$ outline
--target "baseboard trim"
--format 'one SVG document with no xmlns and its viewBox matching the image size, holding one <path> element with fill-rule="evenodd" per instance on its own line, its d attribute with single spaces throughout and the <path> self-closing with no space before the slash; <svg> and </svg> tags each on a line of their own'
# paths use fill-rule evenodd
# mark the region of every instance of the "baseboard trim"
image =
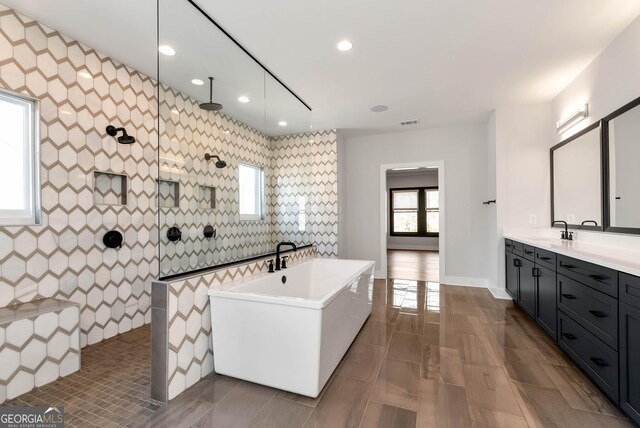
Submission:
<svg viewBox="0 0 640 428">
<path fill-rule="evenodd" d="M 439 251 L 439 246 L 435 245 L 387 245 L 387 250 L 405 250 L 412 251 L 410 250 L 425 251 Z"/>
<path fill-rule="evenodd" d="M 488 288 L 488 280 L 483 278 L 464 277 L 450 276 L 446 276 L 442 282 L 443 284 L 450 285 L 464 286 L 473 287 L 484 288 Z"/>
<path fill-rule="evenodd" d="M 495 288 L 490 287 L 489 290 L 495 299 L 506 300 L 513 300 L 511 296 L 503 289 Z"/>
</svg>

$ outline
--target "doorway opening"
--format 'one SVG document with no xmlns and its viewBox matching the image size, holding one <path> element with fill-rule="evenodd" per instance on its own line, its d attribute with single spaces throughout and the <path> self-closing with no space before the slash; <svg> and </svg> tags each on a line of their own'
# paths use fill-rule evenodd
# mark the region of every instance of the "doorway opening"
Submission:
<svg viewBox="0 0 640 428">
<path fill-rule="evenodd" d="M 444 278 L 445 257 L 444 224 L 444 161 L 433 161 L 405 164 L 381 165 L 381 264 L 378 276 L 388 278 L 434 282 L 440 282 L 440 278 Z"/>
</svg>

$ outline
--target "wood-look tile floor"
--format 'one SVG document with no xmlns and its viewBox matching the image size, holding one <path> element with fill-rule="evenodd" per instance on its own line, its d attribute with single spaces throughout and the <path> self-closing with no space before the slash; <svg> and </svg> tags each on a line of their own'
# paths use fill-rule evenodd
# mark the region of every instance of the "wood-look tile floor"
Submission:
<svg viewBox="0 0 640 428">
<path fill-rule="evenodd" d="M 439 282 L 439 251 L 394 250 L 387 250 L 387 260 L 388 278 L 409 279 L 423 281 Z"/>
<path fill-rule="evenodd" d="M 2 404 L 4 406 L 63 406 L 65 413 L 65 427 L 107 427 L 138 426 L 163 405 L 150 400 L 150 326 L 146 325 L 82 349 L 81 354 L 81 370 L 73 374 L 38 388 Z"/>
<path fill-rule="evenodd" d="M 372 313 L 319 397 L 313 399 L 215 374 L 204 379 L 152 415 L 143 426 L 149 427 L 385 427 L 621 427 L 632 425 L 535 324 L 509 301 L 495 300 L 487 290 L 405 280 L 375 281 Z"/>
</svg>

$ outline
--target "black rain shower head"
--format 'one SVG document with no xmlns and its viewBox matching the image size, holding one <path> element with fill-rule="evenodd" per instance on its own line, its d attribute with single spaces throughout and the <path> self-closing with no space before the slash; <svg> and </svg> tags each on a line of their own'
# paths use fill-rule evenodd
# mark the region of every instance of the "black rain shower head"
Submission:
<svg viewBox="0 0 640 428">
<path fill-rule="evenodd" d="M 208 153 L 206 153 L 205 156 L 205 160 L 208 161 L 209 161 L 214 158 L 218 160 L 215 162 L 215 166 L 218 168 L 225 168 L 227 165 L 225 161 L 221 160 L 219 156 L 217 155 L 212 155 Z"/>
<path fill-rule="evenodd" d="M 223 109 L 223 108 L 222 104 L 213 102 L 212 97 L 213 96 L 212 87 L 214 78 L 213 77 L 209 77 L 210 85 L 210 101 L 205 103 L 200 103 L 200 108 L 207 111 L 219 111 Z"/>
<path fill-rule="evenodd" d="M 122 131 L 123 135 L 117 138 L 118 143 L 123 144 L 132 144 L 136 141 L 135 137 L 128 135 L 124 127 L 117 128 L 109 124 L 106 128 L 106 133 L 114 138 L 118 133 Z"/>
</svg>

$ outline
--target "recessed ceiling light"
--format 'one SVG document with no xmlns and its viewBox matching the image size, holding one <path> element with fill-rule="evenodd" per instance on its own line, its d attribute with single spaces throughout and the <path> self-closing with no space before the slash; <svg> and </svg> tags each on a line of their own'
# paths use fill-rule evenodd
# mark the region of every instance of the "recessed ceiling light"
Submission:
<svg viewBox="0 0 640 428">
<path fill-rule="evenodd" d="M 287 122 L 285 121 L 281 121 L 277 123 L 279 124 L 278 125 L 282 127 L 287 126 Z"/>
<path fill-rule="evenodd" d="M 161 53 L 168 56 L 174 56 L 176 53 L 176 51 L 171 47 L 167 45 L 160 45 L 158 49 L 160 53 Z"/>
<path fill-rule="evenodd" d="M 204 84 L 204 81 L 203 81 L 199 79 L 192 79 L 191 82 L 192 84 L 197 85 L 199 86 Z"/>
<path fill-rule="evenodd" d="M 389 109 L 389 107 L 385 105 L 376 105 L 371 108 L 371 111 L 376 112 L 376 113 L 383 112 Z"/>
<path fill-rule="evenodd" d="M 248 103 L 250 101 L 248 97 L 244 96 L 240 96 L 238 99 L 239 102 L 244 103 Z"/>
<path fill-rule="evenodd" d="M 92 75 L 89 73 L 85 71 L 81 71 L 77 73 L 78 75 L 79 76 L 88 79 L 92 79 Z"/>
<path fill-rule="evenodd" d="M 352 49 L 353 45 L 349 40 L 341 40 L 337 45 L 337 49 L 344 52 Z"/>
</svg>

